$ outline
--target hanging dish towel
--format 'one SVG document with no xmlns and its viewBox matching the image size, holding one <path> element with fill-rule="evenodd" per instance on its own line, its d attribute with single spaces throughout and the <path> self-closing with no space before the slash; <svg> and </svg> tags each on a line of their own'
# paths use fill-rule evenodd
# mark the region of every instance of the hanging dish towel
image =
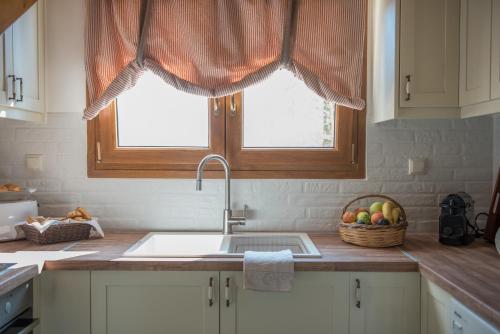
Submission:
<svg viewBox="0 0 500 334">
<path fill-rule="evenodd" d="M 294 265 L 293 256 L 291 250 L 285 250 L 277 252 L 264 252 L 246 251 L 244 254 L 244 272 L 243 287 L 246 289 L 261 291 L 267 291 L 284 292 L 291 291 L 293 283 L 294 273 Z"/>
</svg>

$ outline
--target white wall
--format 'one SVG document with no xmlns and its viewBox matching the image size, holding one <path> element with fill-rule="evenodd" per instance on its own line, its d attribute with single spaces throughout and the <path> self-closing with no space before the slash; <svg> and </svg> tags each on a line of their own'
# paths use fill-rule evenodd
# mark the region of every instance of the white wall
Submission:
<svg viewBox="0 0 500 334">
<path fill-rule="evenodd" d="M 50 112 L 47 124 L 39 125 L 0 119 L 0 183 L 9 181 L 40 189 L 36 196 L 41 204 L 40 214 L 55 216 L 64 214 L 78 205 L 86 206 L 108 228 L 163 229 L 220 229 L 223 205 L 223 182 L 219 180 L 208 180 L 203 192 L 195 192 L 193 180 L 161 180 L 87 179 L 86 174 L 86 140 L 85 123 L 80 119 L 84 101 L 83 39 L 82 0 L 49 0 L 47 4 L 48 59 L 47 64 L 48 108 Z M 245 229 L 260 230 L 333 230 L 338 222 L 342 206 L 351 199 L 361 194 L 382 192 L 392 196 L 405 206 L 413 230 L 433 230 L 437 227 L 438 201 L 448 193 L 463 190 L 472 194 L 476 201 L 477 211 L 486 209 L 490 198 L 492 179 L 493 128 L 490 116 L 465 120 L 393 121 L 378 125 L 367 125 L 367 181 L 305 180 L 236 180 L 233 187 L 233 201 L 240 207 L 246 202 L 254 212 Z M 428 174 L 421 176 L 408 176 L 406 160 L 410 157 L 428 157 Z M 24 155 L 29 154 L 44 154 L 46 170 L 40 173 L 31 172 L 24 167 Z M 495 162 L 498 166 L 500 126 L 496 117 Z"/>
<path fill-rule="evenodd" d="M 367 181 L 311 180 L 234 180 L 233 200 L 237 207 L 247 203 L 254 212 L 245 229 L 250 230 L 300 230 L 333 231 L 339 220 L 342 205 L 359 194 L 384 192 L 404 204 L 413 230 L 435 230 L 437 226 L 438 202 L 447 193 L 464 190 L 472 194 L 480 211 L 485 210 L 489 204 L 492 179 L 492 127 L 491 116 L 465 120 L 393 121 L 378 125 L 367 125 Z M 196 192 L 193 180 L 90 179 L 86 178 L 86 130 L 80 113 L 50 113 L 46 125 L 27 123 L 2 119 L 0 123 L 0 183 L 9 181 L 40 189 L 35 197 L 41 202 L 40 214 L 54 216 L 64 214 L 78 205 L 86 206 L 92 214 L 100 217 L 105 228 L 161 229 L 220 229 L 223 209 L 223 180 L 207 180 L 203 192 Z M 428 174 L 421 176 L 409 176 L 407 172 L 407 159 L 411 156 L 428 157 Z M 35 174 L 24 167 L 24 154 L 45 154 L 46 171 Z"/>
</svg>

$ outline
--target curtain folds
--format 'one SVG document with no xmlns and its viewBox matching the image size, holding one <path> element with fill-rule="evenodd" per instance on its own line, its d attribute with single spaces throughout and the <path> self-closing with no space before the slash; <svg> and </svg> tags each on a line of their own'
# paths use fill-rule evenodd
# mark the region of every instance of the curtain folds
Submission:
<svg viewBox="0 0 500 334">
<path fill-rule="evenodd" d="M 134 86 L 144 71 L 149 69 L 175 88 L 189 93 L 211 97 L 217 97 L 232 94 L 263 80 L 281 67 L 291 71 L 311 89 L 326 99 L 356 109 L 363 109 L 365 104 L 362 95 L 366 0 L 215 0 L 193 1 L 171 0 L 87 0 L 86 37 L 85 55 L 87 79 L 88 105 L 83 118 L 92 119 L 122 92 Z"/>
</svg>

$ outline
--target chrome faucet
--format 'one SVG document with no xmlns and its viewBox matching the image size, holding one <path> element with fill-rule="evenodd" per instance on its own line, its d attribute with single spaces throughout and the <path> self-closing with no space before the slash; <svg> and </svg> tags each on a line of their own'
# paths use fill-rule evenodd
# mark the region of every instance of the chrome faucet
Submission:
<svg viewBox="0 0 500 334">
<path fill-rule="evenodd" d="M 232 229 L 233 225 L 245 225 L 246 221 L 246 215 L 247 205 L 244 206 L 243 216 L 239 217 L 232 216 L 230 193 L 230 185 L 231 173 L 229 165 L 225 158 L 220 155 L 215 154 L 211 154 L 204 157 L 200 162 L 197 169 L 196 190 L 201 192 L 202 186 L 203 171 L 207 163 L 212 160 L 215 160 L 221 163 L 224 169 L 225 175 L 225 207 L 224 212 L 222 233 L 225 235 L 232 234 Z"/>
</svg>

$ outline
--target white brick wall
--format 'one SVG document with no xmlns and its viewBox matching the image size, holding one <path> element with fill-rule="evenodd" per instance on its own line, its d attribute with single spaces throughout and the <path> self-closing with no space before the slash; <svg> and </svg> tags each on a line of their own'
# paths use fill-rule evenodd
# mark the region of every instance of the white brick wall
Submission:
<svg viewBox="0 0 500 334">
<path fill-rule="evenodd" d="M 466 190 L 475 198 L 477 210 L 485 210 L 489 204 L 492 180 L 493 130 L 491 116 L 466 120 L 392 121 L 377 125 L 367 125 L 367 181 L 307 180 L 234 180 L 232 198 L 237 208 L 247 203 L 253 212 L 244 230 L 306 230 L 331 231 L 335 229 L 343 205 L 359 194 L 383 192 L 393 197 L 405 206 L 412 230 L 435 230 L 437 225 L 438 201 L 450 192 Z M 167 230 L 165 229 L 189 229 L 220 230 L 223 205 L 223 181 L 206 179 L 203 192 L 195 192 L 194 180 L 143 179 L 87 179 L 86 174 L 86 138 L 85 125 L 78 113 L 49 114 L 48 124 L 40 125 L 0 119 L 0 183 L 10 181 L 40 189 L 36 196 L 41 205 L 40 212 L 44 215 L 61 215 L 78 205 L 86 206 L 92 214 L 100 217 L 103 227 L 114 228 Z M 409 157 L 423 157 L 428 159 L 428 174 L 419 176 L 408 176 L 407 161 Z M 24 154 L 45 154 L 45 172 L 35 173 L 27 170 L 24 165 Z"/>
</svg>

